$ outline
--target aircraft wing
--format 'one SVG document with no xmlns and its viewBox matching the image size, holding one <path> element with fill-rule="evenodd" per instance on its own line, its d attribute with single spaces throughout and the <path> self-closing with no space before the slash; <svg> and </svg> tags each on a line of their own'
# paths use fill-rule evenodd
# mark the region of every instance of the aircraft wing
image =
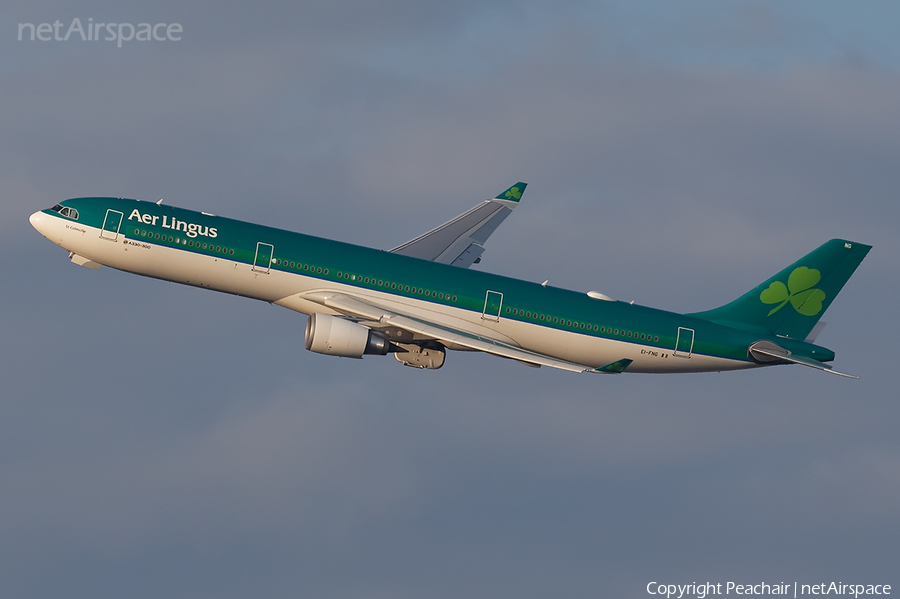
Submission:
<svg viewBox="0 0 900 599">
<path fill-rule="evenodd" d="M 494 198 L 485 201 L 457 217 L 422 235 L 391 250 L 391 252 L 436 262 L 467 268 L 473 264 L 479 262 L 486 241 L 489 237 L 518 204 L 527 184 L 519 182 Z"/>
<path fill-rule="evenodd" d="M 296 302 L 313 302 L 348 316 L 378 323 L 380 328 L 396 327 L 408 332 L 439 341 L 447 345 L 480 351 L 515 360 L 534 366 L 546 366 L 573 372 L 596 371 L 593 367 L 562 360 L 520 348 L 515 343 L 492 330 L 454 317 L 425 310 L 416 310 L 398 302 L 389 302 L 344 292 L 323 290 L 303 293 L 281 299 L 275 303 L 289 308 Z"/>
</svg>

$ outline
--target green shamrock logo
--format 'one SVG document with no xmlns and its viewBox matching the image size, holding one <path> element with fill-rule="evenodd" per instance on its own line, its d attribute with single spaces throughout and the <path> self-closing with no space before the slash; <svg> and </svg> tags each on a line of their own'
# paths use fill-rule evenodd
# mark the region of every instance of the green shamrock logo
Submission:
<svg viewBox="0 0 900 599">
<path fill-rule="evenodd" d="M 508 198 L 513 198 L 517 200 L 521 199 L 521 192 L 517 186 L 514 186 L 507 191 L 504 195 Z"/>
<path fill-rule="evenodd" d="M 790 274 L 787 286 L 779 281 L 775 281 L 761 293 L 760 300 L 766 304 L 779 304 L 768 313 L 768 317 L 779 310 L 786 304 L 790 302 L 796 311 L 806 316 L 814 316 L 822 310 L 822 302 L 827 296 L 822 290 L 813 288 L 821 279 L 821 275 L 818 270 L 805 267 L 798 267 Z"/>
</svg>

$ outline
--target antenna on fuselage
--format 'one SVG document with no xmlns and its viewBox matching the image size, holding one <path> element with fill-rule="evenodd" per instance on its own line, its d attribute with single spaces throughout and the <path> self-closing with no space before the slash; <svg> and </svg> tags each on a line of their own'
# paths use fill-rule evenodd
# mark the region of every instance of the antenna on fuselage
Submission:
<svg viewBox="0 0 900 599">
<path fill-rule="evenodd" d="M 157 204 L 158 206 L 162 204 L 163 200 L 163 198 L 161 198 L 156 202 L 156 206 Z"/>
</svg>

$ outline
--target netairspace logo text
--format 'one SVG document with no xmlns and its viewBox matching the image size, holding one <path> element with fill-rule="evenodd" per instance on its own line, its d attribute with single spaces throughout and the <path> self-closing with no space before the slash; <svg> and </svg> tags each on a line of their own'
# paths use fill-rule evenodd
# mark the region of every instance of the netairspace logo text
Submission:
<svg viewBox="0 0 900 599">
<path fill-rule="evenodd" d="M 812 584 L 771 583 L 739 584 L 734 582 L 720 583 L 667 584 L 655 582 L 649 582 L 646 588 L 648 594 L 673 599 L 690 598 L 703 599 L 709 596 L 722 595 L 775 595 L 793 597 L 820 595 L 834 595 L 855 597 L 891 594 L 891 586 L 882 584 L 873 585 L 855 584 L 846 584 L 839 582 Z"/>
<path fill-rule="evenodd" d="M 65 24 L 58 20 L 52 23 L 18 23 L 18 41 L 67 41 L 71 40 L 90 41 L 117 41 L 117 47 L 121 48 L 123 43 L 131 41 L 148 42 L 180 41 L 183 28 L 179 23 L 159 23 L 155 24 L 141 23 L 134 25 L 130 23 L 94 23 L 92 17 L 83 25 L 81 20 L 76 17 L 71 22 L 63 35 L 61 31 Z"/>
</svg>

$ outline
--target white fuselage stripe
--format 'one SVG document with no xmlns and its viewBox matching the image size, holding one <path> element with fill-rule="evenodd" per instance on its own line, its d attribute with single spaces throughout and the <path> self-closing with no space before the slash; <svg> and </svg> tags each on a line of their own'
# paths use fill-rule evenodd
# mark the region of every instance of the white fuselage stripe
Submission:
<svg viewBox="0 0 900 599">
<path fill-rule="evenodd" d="M 690 357 L 675 356 L 672 351 L 649 345 L 562 330 L 538 324 L 500 317 L 498 321 L 483 319 L 480 312 L 379 290 L 365 289 L 350 284 L 320 278 L 303 273 L 288 272 L 274 268 L 266 272 L 257 271 L 249 264 L 232 260 L 225 256 L 206 255 L 187 248 L 176 248 L 160 245 L 141 239 L 129 239 L 120 233 L 115 241 L 101 238 L 99 229 L 51 217 L 41 232 L 52 241 L 74 253 L 119 270 L 277 303 L 303 313 L 330 312 L 319 304 L 297 298 L 285 301 L 291 296 L 322 288 L 349 292 L 403 305 L 412 313 L 427 319 L 442 314 L 490 329 L 525 349 L 572 362 L 598 367 L 623 359 L 633 360 L 627 371 L 651 373 L 716 371 L 753 368 L 755 363 L 693 353 Z"/>
</svg>

